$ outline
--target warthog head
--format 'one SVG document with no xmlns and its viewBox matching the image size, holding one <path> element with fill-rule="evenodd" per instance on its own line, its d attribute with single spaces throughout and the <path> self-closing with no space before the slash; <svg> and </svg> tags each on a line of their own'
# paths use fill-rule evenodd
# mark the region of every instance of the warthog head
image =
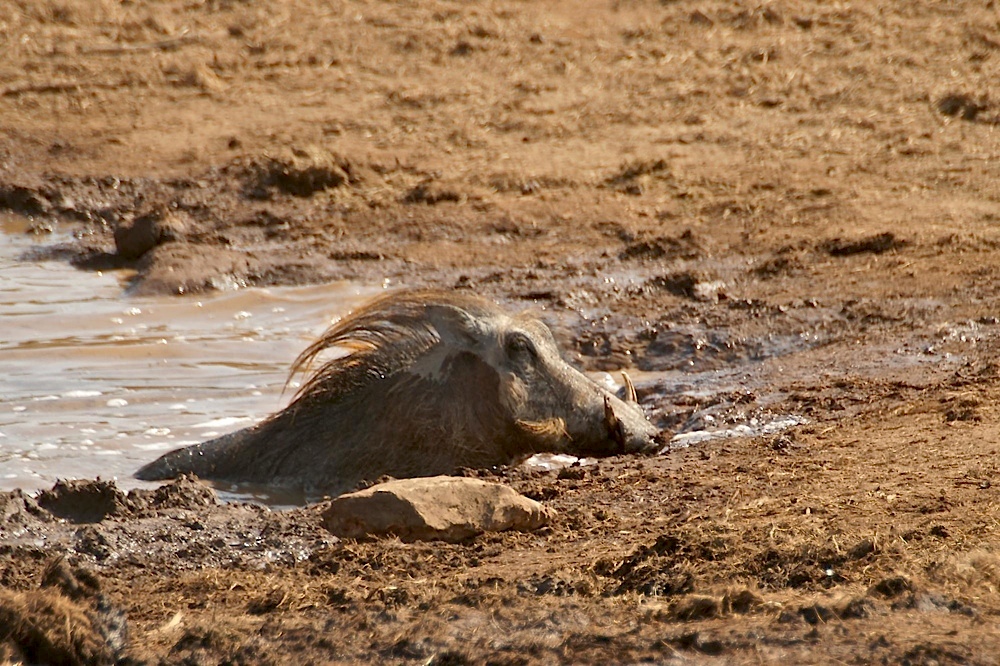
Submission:
<svg viewBox="0 0 1000 666">
<path fill-rule="evenodd" d="M 461 293 L 423 291 L 395 293 L 376 299 L 332 326 L 295 361 L 293 373 L 319 365 L 287 408 L 258 425 L 215 440 L 167 454 L 138 472 L 140 479 L 168 478 L 187 471 L 211 479 L 298 487 L 312 493 L 348 490 L 359 480 L 388 475 L 402 477 L 452 473 L 459 467 L 481 467 L 503 464 L 533 452 L 565 452 L 584 456 L 650 451 L 657 447 L 657 432 L 635 400 L 634 389 L 626 377 L 626 400 L 620 399 L 563 361 L 549 329 L 533 316 L 508 313 L 487 300 Z M 333 348 L 346 353 L 320 364 L 319 357 Z"/>
</svg>

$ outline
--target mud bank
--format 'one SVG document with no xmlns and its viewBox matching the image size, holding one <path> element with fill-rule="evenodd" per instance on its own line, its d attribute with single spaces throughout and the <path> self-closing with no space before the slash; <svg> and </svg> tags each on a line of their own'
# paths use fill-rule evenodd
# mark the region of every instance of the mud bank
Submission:
<svg viewBox="0 0 1000 666">
<path fill-rule="evenodd" d="M 995 556 L 984 539 L 995 506 L 988 478 L 963 477 L 942 486 L 911 481 L 933 463 L 907 447 L 916 433 L 955 433 L 939 416 L 913 414 L 884 421 L 881 442 L 864 442 L 870 459 L 911 461 L 859 477 L 857 458 L 866 427 L 841 428 L 845 441 L 824 428 L 749 442 L 710 442 L 663 457 L 623 459 L 549 472 L 502 469 L 480 475 L 506 484 L 556 510 L 557 520 L 539 532 L 484 535 L 458 543 L 336 539 L 321 527 L 322 505 L 275 512 L 260 506 L 218 503 L 211 490 L 189 479 L 156 490 L 123 493 L 104 481 L 61 484 L 34 500 L 16 492 L 3 495 L 3 581 L 22 597 L 2 599 L 5 611 L 26 613 L 46 632 L 45 615 L 25 606 L 30 595 L 47 594 L 54 605 L 74 603 L 81 625 L 69 662 L 86 663 L 87 648 L 132 664 L 165 661 L 292 663 L 300 660 L 477 663 L 584 662 L 719 658 L 731 662 L 852 659 L 897 661 L 923 655 L 946 655 L 956 663 L 988 663 L 997 638 L 992 627 Z M 94 589 L 78 598 L 46 581 L 60 560 Z M 953 453 L 934 456 L 933 465 L 960 469 L 970 462 L 950 434 L 942 442 Z M 6 640 L 31 658 L 32 642 Z M 107 618 L 115 618 L 116 634 L 108 633 Z"/>
</svg>

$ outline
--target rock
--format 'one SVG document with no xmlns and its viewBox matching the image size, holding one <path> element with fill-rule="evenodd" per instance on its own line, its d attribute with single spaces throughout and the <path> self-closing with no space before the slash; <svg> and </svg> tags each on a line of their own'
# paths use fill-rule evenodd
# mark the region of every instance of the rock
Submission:
<svg viewBox="0 0 1000 666">
<path fill-rule="evenodd" d="M 476 479 L 440 476 L 436 477 L 395 480 L 336 497 L 323 512 L 323 525 L 336 536 L 353 538 L 392 534 L 406 541 L 426 540 L 461 541 L 487 531 L 521 530 L 530 531 L 546 525 L 554 515 L 552 510 L 517 493 L 509 487 Z"/>
</svg>

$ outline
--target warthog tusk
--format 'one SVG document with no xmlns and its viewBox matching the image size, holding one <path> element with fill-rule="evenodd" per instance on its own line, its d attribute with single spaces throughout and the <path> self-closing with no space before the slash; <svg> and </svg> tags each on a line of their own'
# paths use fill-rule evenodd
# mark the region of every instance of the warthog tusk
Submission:
<svg viewBox="0 0 1000 666">
<path fill-rule="evenodd" d="M 608 434 L 609 438 L 619 446 L 623 453 L 625 449 L 625 438 L 624 425 L 620 419 L 615 413 L 608 396 L 604 396 L 604 424 Z"/>
<path fill-rule="evenodd" d="M 626 391 L 625 392 L 625 402 L 637 404 L 638 403 L 636 389 L 629 375 L 624 371 L 621 372 Z"/>
<path fill-rule="evenodd" d="M 570 438 L 563 419 L 559 418 L 552 418 L 539 421 L 532 421 L 520 420 L 516 421 L 517 426 L 527 432 L 536 437 L 557 441 Z"/>
</svg>

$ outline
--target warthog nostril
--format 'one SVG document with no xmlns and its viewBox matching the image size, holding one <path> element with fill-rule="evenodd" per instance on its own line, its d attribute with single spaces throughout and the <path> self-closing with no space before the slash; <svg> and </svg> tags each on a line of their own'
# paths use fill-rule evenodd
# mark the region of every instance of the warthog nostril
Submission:
<svg viewBox="0 0 1000 666">
<path fill-rule="evenodd" d="M 660 430 L 653 436 L 651 441 L 652 445 L 650 452 L 659 455 L 670 450 L 670 442 L 673 436 L 672 432 L 668 430 Z"/>
</svg>

